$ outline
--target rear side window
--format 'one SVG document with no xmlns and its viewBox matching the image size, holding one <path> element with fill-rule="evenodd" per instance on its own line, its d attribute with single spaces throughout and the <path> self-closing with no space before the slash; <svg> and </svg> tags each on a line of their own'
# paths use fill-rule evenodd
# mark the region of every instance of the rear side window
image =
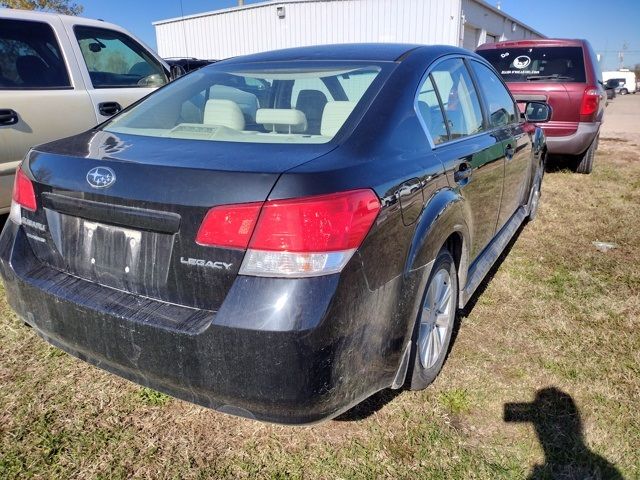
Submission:
<svg viewBox="0 0 640 480">
<path fill-rule="evenodd" d="M 431 76 L 429 75 L 419 89 L 417 100 L 417 107 L 418 113 L 422 119 L 435 145 L 440 144 L 448 140 L 448 133 L 438 94 L 435 89 Z"/>
<path fill-rule="evenodd" d="M 168 79 L 162 65 L 154 58 L 140 45 L 127 35 L 112 30 L 82 26 L 75 26 L 74 31 L 77 39 L 94 88 L 151 87 L 158 87 L 167 83 Z"/>
<path fill-rule="evenodd" d="M 583 84 L 586 80 L 583 51 L 581 47 L 535 47 L 531 48 L 506 48 L 486 50 L 479 50 L 477 53 L 487 59 L 502 76 L 506 82 L 547 81 L 578 82 Z"/>
<path fill-rule="evenodd" d="M 60 47 L 50 26 L 44 23 L 18 20 L 8 20 L 2 19 L 0 23 L 0 89 L 51 89 L 70 88 L 71 85 Z"/>
<path fill-rule="evenodd" d="M 483 117 L 479 99 L 470 75 L 462 59 L 449 59 L 441 62 L 432 70 L 431 76 L 441 99 L 451 139 L 455 139 L 480 133 L 483 129 Z"/>
<path fill-rule="evenodd" d="M 507 125 L 518 122 L 515 104 L 511 96 L 499 78 L 488 68 L 480 63 L 472 60 L 470 63 L 475 74 L 480 88 L 484 95 L 488 109 L 488 113 L 491 127 L 498 127 Z"/>
</svg>

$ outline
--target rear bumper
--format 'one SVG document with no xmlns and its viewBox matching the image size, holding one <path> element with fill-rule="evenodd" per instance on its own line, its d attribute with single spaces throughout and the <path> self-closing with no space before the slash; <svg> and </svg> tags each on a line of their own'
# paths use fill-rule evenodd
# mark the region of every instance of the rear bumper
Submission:
<svg viewBox="0 0 640 480">
<path fill-rule="evenodd" d="M 579 122 L 575 133 L 565 136 L 553 136 L 553 130 L 545 125 L 540 125 L 545 132 L 548 153 L 555 154 L 578 155 L 584 153 L 589 147 L 598 134 L 600 129 L 601 122 L 585 123 L 587 122 Z"/>
<path fill-rule="evenodd" d="M 80 359 L 140 384 L 151 387 L 179 398 L 224 412 L 255 419 L 288 424 L 311 423 L 334 417 L 393 382 L 407 338 L 399 324 L 395 332 L 389 324 L 398 290 L 389 284 L 379 292 L 369 291 L 360 267 L 331 276 L 300 280 L 239 277 L 218 313 L 182 307 L 126 293 L 73 277 L 42 264 L 35 258 L 23 228 L 8 220 L 0 240 L 0 270 L 11 307 L 46 340 Z M 348 288 L 341 286 L 343 279 L 348 283 Z"/>
</svg>

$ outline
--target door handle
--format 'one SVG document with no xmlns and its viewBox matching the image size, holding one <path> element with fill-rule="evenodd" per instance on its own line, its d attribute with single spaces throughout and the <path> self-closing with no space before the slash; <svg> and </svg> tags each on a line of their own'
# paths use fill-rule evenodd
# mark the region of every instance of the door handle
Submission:
<svg viewBox="0 0 640 480">
<path fill-rule="evenodd" d="M 508 144 L 505 149 L 505 156 L 508 161 L 510 161 L 513 157 L 515 154 L 515 150 L 511 144 Z"/>
<path fill-rule="evenodd" d="M 18 113 L 11 109 L 0 109 L 0 125 L 5 126 L 17 124 L 19 120 Z"/>
<path fill-rule="evenodd" d="M 470 163 L 464 162 L 459 165 L 458 170 L 454 174 L 454 181 L 461 185 L 467 184 L 472 174 L 472 169 Z"/>
<path fill-rule="evenodd" d="M 122 108 L 120 104 L 116 102 L 103 102 L 98 104 L 98 109 L 100 114 L 108 117 L 112 116 L 116 114 L 122 110 Z"/>
</svg>

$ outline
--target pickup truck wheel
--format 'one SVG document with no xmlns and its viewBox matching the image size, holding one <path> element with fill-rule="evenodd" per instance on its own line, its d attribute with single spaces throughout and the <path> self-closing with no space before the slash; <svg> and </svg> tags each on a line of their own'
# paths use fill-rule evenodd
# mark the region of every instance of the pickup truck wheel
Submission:
<svg viewBox="0 0 640 480">
<path fill-rule="evenodd" d="M 620 90 L 620 94 L 623 95 L 627 95 L 629 93 L 627 89 L 625 88 L 624 88 Z"/>
<path fill-rule="evenodd" d="M 589 174 L 593 171 L 593 166 L 596 150 L 597 150 L 599 137 L 596 137 L 592 143 L 584 154 L 578 158 L 575 171 L 582 174 Z"/>
<path fill-rule="evenodd" d="M 441 369 L 447 356 L 456 318 L 458 289 L 457 276 L 454 259 L 448 249 L 442 249 L 436 258 L 427 283 L 413 333 L 413 345 L 409 389 L 414 390 L 420 390 L 425 388 L 434 381 Z"/>
</svg>

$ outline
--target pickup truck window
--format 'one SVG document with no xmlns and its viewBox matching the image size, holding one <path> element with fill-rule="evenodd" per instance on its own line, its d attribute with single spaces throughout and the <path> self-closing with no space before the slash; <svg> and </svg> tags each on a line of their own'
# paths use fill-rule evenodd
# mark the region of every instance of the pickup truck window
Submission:
<svg viewBox="0 0 640 480">
<path fill-rule="evenodd" d="M 0 23 L 0 90 L 49 89 L 57 89 L 72 88 L 59 45 L 50 26 L 41 22 L 2 19 Z"/>
<path fill-rule="evenodd" d="M 113 30 L 83 26 L 74 26 L 74 32 L 77 39 L 94 88 L 158 87 L 167 83 L 168 79 L 163 66 L 157 61 L 140 45 L 131 38 L 124 34 Z"/>
</svg>

